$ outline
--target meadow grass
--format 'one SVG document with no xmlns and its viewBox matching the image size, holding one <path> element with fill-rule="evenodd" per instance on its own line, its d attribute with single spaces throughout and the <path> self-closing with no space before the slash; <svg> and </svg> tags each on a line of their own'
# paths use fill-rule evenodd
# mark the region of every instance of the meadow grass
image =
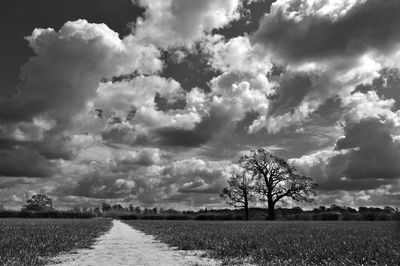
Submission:
<svg viewBox="0 0 400 266">
<path fill-rule="evenodd" d="M 67 252 L 77 248 L 88 248 L 93 244 L 96 237 L 109 230 L 111 226 L 111 220 L 103 219 L 80 220 L 64 219 L 0 219 L 0 265 L 43 265 L 46 261 L 46 257 L 55 255 L 61 252 Z"/>
<path fill-rule="evenodd" d="M 260 265 L 400 265 L 400 228 L 397 222 L 353 222 L 349 221 L 331 222 L 281 222 L 253 221 L 249 222 L 229 221 L 123 221 L 135 228 L 154 236 L 161 241 L 184 250 L 205 250 L 208 256 L 220 259 L 227 264 L 231 264 L 245 261 Z"/>
</svg>

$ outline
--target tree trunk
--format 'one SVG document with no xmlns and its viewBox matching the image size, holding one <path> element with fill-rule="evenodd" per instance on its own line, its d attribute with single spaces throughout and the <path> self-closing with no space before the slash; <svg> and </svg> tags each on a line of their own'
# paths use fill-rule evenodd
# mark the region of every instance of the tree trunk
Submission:
<svg viewBox="0 0 400 266">
<path fill-rule="evenodd" d="M 245 204 L 244 203 L 245 215 L 245 219 L 248 220 L 249 220 L 249 214 L 248 201 L 247 196 L 246 194 L 244 198 Z"/>
<path fill-rule="evenodd" d="M 268 197 L 268 220 L 275 220 L 275 214 L 274 203 L 272 197 Z"/>
</svg>

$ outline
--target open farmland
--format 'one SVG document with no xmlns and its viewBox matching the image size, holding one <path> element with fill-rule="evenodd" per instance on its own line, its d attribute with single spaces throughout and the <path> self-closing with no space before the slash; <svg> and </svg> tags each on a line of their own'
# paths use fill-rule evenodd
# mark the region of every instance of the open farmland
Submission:
<svg viewBox="0 0 400 266">
<path fill-rule="evenodd" d="M 70 251 L 76 248 L 81 248 L 90 247 L 94 242 L 95 238 L 108 230 L 111 226 L 111 220 L 101 219 L 86 220 L 48 219 L 0 219 L 0 265 L 41 265 L 45 263 L 46 257 L 56 255 L 57 253 Z"/>
<path fill-rule="evenodd" d="M 154 235 L 161 241 L 185 250 L 206 250 L 208 256 L 220 259 L 228 264 L 245 261 L 262 265 L 270 264 L 277 265 L 400 265 L 400 229 L 398 224 L 393 222 L 267 222 L 263 221 L 247 222 L 231 222 L 167 221 L 124 221 L 130 225 L 146 233 Z"/>
</svg>

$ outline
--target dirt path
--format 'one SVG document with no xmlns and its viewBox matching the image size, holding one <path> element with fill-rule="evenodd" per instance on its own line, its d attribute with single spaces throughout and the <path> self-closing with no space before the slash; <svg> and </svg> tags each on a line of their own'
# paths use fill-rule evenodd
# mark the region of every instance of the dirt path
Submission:
<svg viewBox="0 0 400 266">
<path fill-rule="evenodd" d="M 51 260 L 50 265 L 72 265 L 87 266 L 91 265 L 95 266 L 100 265 L 115 266 L 120 265 L 151 266 L 149 265 L 162 266 L 197 265 L 219 265 L 221 264 L 211 259 L 201 258 L 191 253 L 183 251 L 175 250 L 165 244 L 158 242 L 151 236 L 145 234 L 119 221 L 114 220 L 113 225 L 110 231 L 98 238 L 92 249 L 82 249 L 70 254 L 63 254 Z"/>
</svg>

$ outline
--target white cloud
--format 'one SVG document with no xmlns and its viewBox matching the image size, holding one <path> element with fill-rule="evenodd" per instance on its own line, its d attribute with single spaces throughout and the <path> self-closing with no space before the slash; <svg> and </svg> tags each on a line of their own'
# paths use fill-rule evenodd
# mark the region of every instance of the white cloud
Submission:
<svg viewBox="0 0 400 266">
<path fill-rule="evenodd" d="M 109 113 L 117 115 L 127 115 L 131 108 L 138 109 L 142 107 L 150 107 L 155 108 L 155 101 L 154 99 L 157 93 L 168 101 L 173 102 L 184 97 L 184 92 L 179 83 L 172 79 L 167 79 L 157 76 L 139 76 L 127 81 L 102 83 L 97 89 L 97 95 L 93 102 L 94 108 L 98 108 L 103 110 L 105 115 Z"/>
<path fill-rule="evenodd" d="M 160 53 L 153 45 L 144 46 L 137 42 L 134 37 L 130 36 L 124 39 L 120 39 L 117 33 L 108 28 L 105 24 L 92 24 L 83 19 L 72 22 L 66 22 L 58 32 L 52 29 L 35 29 L 31 36 L 27 37 L 30 46 L 36 55 L 30 58 L 28 62 L 22 66 L 22 76 L 24 80 L 19 86 L 18 100 L 23 103 L 21 108 L 14 112 L 26 112 L 28 116 L 36 113 L 46 113 L 60 124 L 67 123 L 73 116 L 85 108 L 88 100 L 95 96 L 97 87 L 102 78 L 111 78 L 118 75 L 131 73 L 135 71 L 146 74 L 160 71 L 162 64 L 159 59 Z M 24 107 L 38 105 L 37 110 L 25 110 Z"/>
<path fill-rule="evenodd" d="M 216 28 L 220 28 L 226 25 L 231 21 L 239 18 L 239 13 L 237 10 L 240 5 L 240 0 L 165 0 L 161 1 L 145 0 L 139 0 L 139 3 L 146 8 L 145 17 L 144 19 L 139 18 L 136 24 L 135 35 L 139 39 L 165 49 L 172 46 L 191 46 L 193 42 L 202 38 L 204 33 Z"/>
<path fill-rule="evenodd" d="M 221 35 L 214 35 L 212 36 L 208 36 L 202 43 L 203 46 L 211 56 L 210 62 L 213 68 L 217 69 L 224 72 L 237 71 L 244 73 L 250 73 L 256 76 L 258 74 L 266 74 L 271 69 L 272 65 L 268 56 L 261 55 L 257 48 L 251 45 L 250 41 L 248 36 L 241 36 L 227 40 L 225 40 Z"/>
</svg>

